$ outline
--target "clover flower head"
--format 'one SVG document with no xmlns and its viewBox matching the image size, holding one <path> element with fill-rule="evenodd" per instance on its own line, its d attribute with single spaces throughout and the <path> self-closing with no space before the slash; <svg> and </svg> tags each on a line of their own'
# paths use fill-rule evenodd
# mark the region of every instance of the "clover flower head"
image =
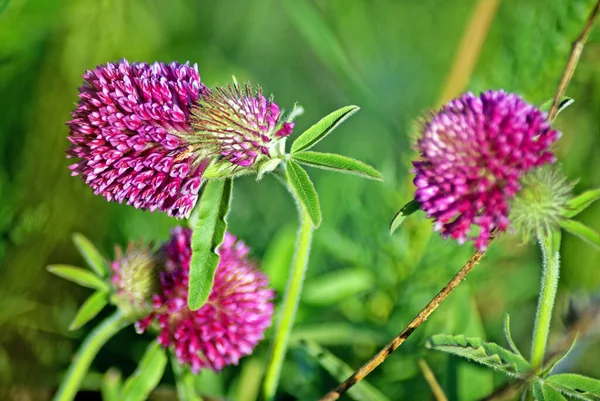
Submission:
<svg viewBox="0 0 600 401">
<path fill-rule="evenodd" d="M 291 134 L 295 123 L 282 121 L 282 114 L 278 105 L 270 98 L 265 98 L 260 87 L 255 90 L 250 84 L 246 84 L 244 88 L 235 83 L 226 87 L 217 86 L 204 96 L 192 110 L 192 125 L 196 132 L 194 141 L 208 147 L 212 147 L 215 154 L 219 154 L 222 158 L 221 164 L 232 170 L 247 169 L 251 167 L 261 160 L 271 158 L 276 151 L 275 146 L 279 140 Z"/>
<path fill-rule="evenodd" d="M 151 246 L 147 246 L 131 242 L 125 252 L 118 247 L 115 250 L 115 259 L 111 265 L 113 271 L 112 280 L 116 293 L 112 300 L 119 307 L 123 313 L 134 317 L 147 314 L 152 304 L 152 298 L 158 287 L 158 267 L 160 261 L 156 253 L 152 251 Z"/>
<path fill-rule="evenodd" d="M 96 194 L 102 195 L 109 201 L 125 202 L 137 208 L 165 211 L 171 216 L 182 217 L 188 216 L 197 200 L 203 173 L 210 161 L 204 154 L 193 153 L 184 136 L 192 132 L 189 122 L 190 108 L 207 90 L 200 80 L 196 65 L 173 63 L 131 63 L 123 60 L 116 63 L 107 63 L 83 74 L 84 84 L 79 90 L 79 101 L 68 124 L 70 129 L 68 157 L 79 159 L 70 168 L 72 175 L 80 175 Z"/>
<path fill-rule="evenodd" d="M 421 156 L 419 160 L 413 162 L 416 188 L 415 198 L 429 217 L 434 218 L 434 227 L 445 238 L 452 237 L 461 243 L 469 239 L 474 240 L 477 249 L 485 251 L 493 230 L 504 231 L 509 227 L 509 202 L 521 188 L 520 179 L 529 170 L 556 161 L 549 146 L 560 137 L 560 133 L 552 129 L 544 113 L 514 94 L 501 91 L 488 91 L 477 96 L 469 93 L 449 102 L 423 124 L 422 135 L 417 141 L 416 148 Z"/>
<path fill-rule="evenodd" d="M 225 239 L 218 249 L 220 261 L 215 273 L 214 285 L 207 303 L 197 311 L 190 310 L 187 305 L 189 274 L 189 265 L 191 257 L 191 230 L 183 228 L 174 228 L 170 241 L 163 246 L 163 252 L 166 259 L 164 270 L 160 275 L 161 289 L 154 297 L 154 312 L 137 323 L 136 327 L 138 331 L 143 331 L 153 322 L 157 322 L 161 330 L 157 340 L 165 347 L 171 347 L 181 364 L 188 365 L 196 373 L 204 367 L 218 372 L 231 363 L 236 365 L 241 357 L 251 354 L 258 342 L 263 338 L 265 330 L 270 326 L 273 312 L 274 291 L 267 288 L 268 280 L 248 258 L 249 251 L 245 244 L 229 233 L 225 233 Z"/>
</svg>

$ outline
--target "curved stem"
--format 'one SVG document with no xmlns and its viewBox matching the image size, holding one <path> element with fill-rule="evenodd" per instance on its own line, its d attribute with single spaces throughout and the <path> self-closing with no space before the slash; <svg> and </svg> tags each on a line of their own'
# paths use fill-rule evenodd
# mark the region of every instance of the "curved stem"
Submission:
<svg viewBox="0 0 600 401">
<path fill-rule="evenodd" d="M 103 322 L 91 332 L 89 334 L 78 350 L 66 374 L 63 379 L 53 401 L 69 401 L 73 400 L 94 358 L 102 346 L 113 336 L 123 328 L 127 326 L 130 322 L 123 317 L 121 313 L 117 311 Z"/>
<path fill-rule="evenodd" d="M 560 247 L 561 235 L 559 230 L 553 230 L 546 236 L 540 236 L 539 241 L 542 252 L 543 259 L 541 288 L 538 302 L 533 339 L 531 362 L 534 369 L 540 368 L 543 364 L 550 326 L 554 302 L 556 297 L 559 277 L 560 259 L 559 249 Z"/>
<path fill-rule="evenodd" d="M 274 399 L 279 378 L 298 304 L 299 302 L 305 274 L 308 262 L 312 238 L 313 226 L 310 217 L 302 204 L 298 202 L 300 225 L 297 237 L 295 253 L 290 272 L 289 278 L 282 305 L 279 314 L 278 324 L 275 331 L 263 386 L 264 396 L 266 400 L 270 400 Z"/>
</svg>

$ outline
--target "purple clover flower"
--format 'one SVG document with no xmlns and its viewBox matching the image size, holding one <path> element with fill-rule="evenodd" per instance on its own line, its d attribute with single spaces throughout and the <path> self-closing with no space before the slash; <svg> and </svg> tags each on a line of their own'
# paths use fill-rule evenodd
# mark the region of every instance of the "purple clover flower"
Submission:
<svg viewBox="0 0 600 401">
<path fill-rule="evenodd" d="M 224 241 L 218 249 L 220 261 L 215 274 L 214 285 L 208 301 L 203 307 L 196 311 L 191 311 L 187 305 L 189 274 L 189 265 L 191 257 L 191 229 L 178 227 L 173 230 L 170 241 L 162 247 L 166 260 L 164 272 L 160 274 L 161 292 L 154 295 L 154 312 L 136 324 L 138 331 L 142 332 L 155 320 L 160 327 L 159 343 L 165 347 L 171 347 L 180 363 L 187 365 L 196 373 L 203 367 L 218 371 L 231 364 L 236 365 L 241 357 L 251 354 L 254 348 L 263 337 L 265 331 L 272 323 L 274 291 L 267 288 L 268 280 L 248 258 L 249 251 L 246 245 L 227 232 Z"/>
<path fill-rule="evenodd" d="M 243 90 L 237 83 L 226 88 L 217 86 L 208 94 L 202 98 L 197 107 L 193 109 L 192 126 L 197 130 L 197 135 L 193 140 L 210 147 L 214 147 L 215 153 L 219 153 L 224 159 L 235 166 L 249 168 L 261 157 L 271 157 L 271 148 L 278 140 L 291 134 L 294 126 L 293 122 L 280 122 L 282 116 L 279 107 L 270 99 L 265 98 L 259 86 L 255 94 L 253 89 L 248 83 Z"/>
<path fill-rule="evenodd" d="M 509 202 L 521 188 L 520 180 L 524 173 L 536 167 L 556 161 L 549 146 L 560 137 L 560 133 L 552 129 L 544 113 L 514 94 L 501 91 L 488 91 L 477 96 L 468 93 L 444 106 L 423 125 L 422 134 L 416 145 L 422 159 L 413 162 L 414 167 L 416 191 L 415 198 L 429 217 L 434 219 L 434 227 L 445 238 L 452 237 L 461 243 L 468 239 L 473 239 L 478 250 L 485 250 L 493 230 L 505 231 L 508 227 Z M 477 226 L 479 230 L 474 239 L 472 234 L 472 226 Z"/>
<path fill-rule="evenodd" d="M 137 208 L 164 211 L 175 217 L 187 217 L 196 203 L 203 175 L 211 163 L 221 159 L 230 175 L 238 168 L 250 168 L 261 156 L 270 157 L 271 146 L 279 139 L 292 133 L 293 123 L 280 122 L 281 114 L 278 106 L 263 96 L 260 88 L 255 95 L 249 85 L 244 92 L 237 87 L 224 89 L 217 87 L 213 92 L 201 83 L 196 65 L 172 63 L 131 63 L 123 60 L 117 63 L 108 63 L 84 74 L 85 84 L 80 88 L 79 101 L 69 122 L 71 147 L 67 151 L 68 157 L 80 159 L 69 167 L 73 175 L 80 175 L 96 194 L 100 194 L 110 201 L 124 202 Z M 194 113 L 193 124 L 189 120 Z"/>
<path fill-rule="evenodd" d="M 189 122 L 190 107 L 208 90 L 200 81 L 196 65 L 172 63 L 167 65 L 162 63 L 130 63 L 123 59 L 119 63 L 102 65 L 84 74 L 85 84 L 80 88 L 79 103 L 73 113 L 73 119 L 68 122 L 70 129 L 68 157 L 80 158 L 78 162 L 70 166 L 73 175 L 80 175 L 96 194 L 100 194 L 110 201 L 125 202 L 137 208 L 166 211 L 172 216 L 181 217 L 188 215 L 196 202 L 203 172 L 209 164 L 209 159 L 193 153 L 182 135 L 192 132 Z"/>
</svg>

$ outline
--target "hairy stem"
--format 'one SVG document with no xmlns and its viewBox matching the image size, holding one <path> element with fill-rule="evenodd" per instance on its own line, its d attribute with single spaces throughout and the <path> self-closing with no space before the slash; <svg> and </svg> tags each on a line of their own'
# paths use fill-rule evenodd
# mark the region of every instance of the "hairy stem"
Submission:
<svg viewBox="0 0 600 401">
<path fill-rule="evenodd" d="M 53 401 L 69 401 L 73 400 L 94 358 L 100 349 L 109 339 L 126 326 L 131 323 L 123 317 L 121 313 L 117 311 L 103 322 L 90 333 L 80 347 L 75 356 L 66 374 L 63 379 Z"/>
<path fill-rule="evenodd" d="M 561 235 L 559 230 L 553 230 L 546 236 L 540 236 L 539 241 L 543 257 L 542 278 L 540 293 L 538 301 L 537 311 L 533 339 L 531 362 L 534 369 L 541 368 L 543 365 L 554 303 L 556 297 L 559 277 L 560 259 L 559 249 L 560 247 Z"/>
<path fill-rule="evenodd" d="M 311 219 L 301 202 L 297 202 L 299 210 L 300 227 L 298 232 L 295 253 L 291 268 L 288 282 L 283 301 L 279 314 L 278 324 L 275 331 L 263 387 L 264 396 L 266 400 L 270 400 L 274 399 L 290 335 L 299 301 L 309 257 L 313 228 Z"/>
</svg>

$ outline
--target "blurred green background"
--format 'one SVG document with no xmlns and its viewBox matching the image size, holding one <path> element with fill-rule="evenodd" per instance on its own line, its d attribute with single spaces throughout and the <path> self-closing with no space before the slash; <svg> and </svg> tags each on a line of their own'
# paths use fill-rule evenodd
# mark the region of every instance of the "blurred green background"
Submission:
<svg viewBox="0 0 600 401">
<path fill-rule="evenodd" d="M 341 153 L 369 162 L 385 174 L 383 183 L 311 169 L 323 210 L 323 224 L 316 233 L 305 288 L 281 382 L 279 399 L 314 400 L 338 383 L 297 340 L 306 338 L 324 347 L 356 369 L 404 327 L 466 261 L 473 249 L 430 235 L 430 224 L 417 214 L 390 238 L 387 224 L 398 208 L 411 199 L 410 164 L 414 121 L 439 98 L 476 3 L 472 0 L 245 0 L 196 1 L 122 0 L 0 0 L 0 388 L 8 392 L 2 399 L 48 399 L 80 341 L 97 321 L 73 333 L 65 329 L 88 291 L 49 274 L 44 267 L 51 263 L 84 264 L 71 242 L 72 232 L 85 233 L 110 259 L 114 244 L 124 245 L 130 239 L 165 241 L 175 221 L 162 214 L 142 212 L 95 197 L 80 179 L 70 177 L 65 156 L 67 126 L 84 70 L 114 60 L 197 62 L 206 85 L 227 84 L 232 77 L 261 84 L 285 109 L 297 102 L 306 109 L 295 125 L 297 134 L 330 111 L 351 103 L 363 109 L 316 149 Z M 506 346 L 502 331 L 503 314 L 510 313 L 514 340 L 528 354 L 540 274 L 538 247 L 506 234 L 452 296 L 404 345 L 367 379 L 391 400 L 425 400 L 434 398 L 418 367 L 418 359 L 426 358 L 450 399 L 470 400 L 485 396 L 506 379 L 487 370 L 424 348 L 426 337 L 438 333 L 477 335 Z M 573 40 L 579 34 L 593 0 L 501 0 L 472 75 L 467 89 L 503 88 L 523 95 L 528 100 L 539 105 L 552 97 Z M 283 293 L 297 225 L 295 206 L 284 189 L 270 176 L 257 184 L 252 177 L 236 180 L 229 230 L 246 240 L 270 277 L 279 295 Z M 576 192 L 600 185 L 600 34 L 593 32 L 567 94 L 577 100 L 556 122 L 564 134 L 556 151 L 567 175 L 578 182 Z M 597 292 L 600 284 L 600 253 L 572 236 L 564 235 L 563 266 L 551 343 L 560 341 L 566 329 L 561 318 L 571 295 L 585 299 Z M 202 372 L 197 382 L 200 393 L 242 401 L 255 399 L 268 347 L 267 340 L 238 367 L 227 368 L 220 376 Z M 112 366 L 129 375 L 152 336 L 139 337 L 129 327 L 108 343 L 97 359 L 84 387 L 92 392 L 99 387 L 99 375 Z M 600 378 L 600 342 L 594 338 L 581 342 L 582 351 L 568 363 L 570 370 Z M 600 230 L 600 203 L 580 215 L 580 220 Z M 156 396 L 172 394 L 172 376 L 167 373 Z"/>
</svg>

